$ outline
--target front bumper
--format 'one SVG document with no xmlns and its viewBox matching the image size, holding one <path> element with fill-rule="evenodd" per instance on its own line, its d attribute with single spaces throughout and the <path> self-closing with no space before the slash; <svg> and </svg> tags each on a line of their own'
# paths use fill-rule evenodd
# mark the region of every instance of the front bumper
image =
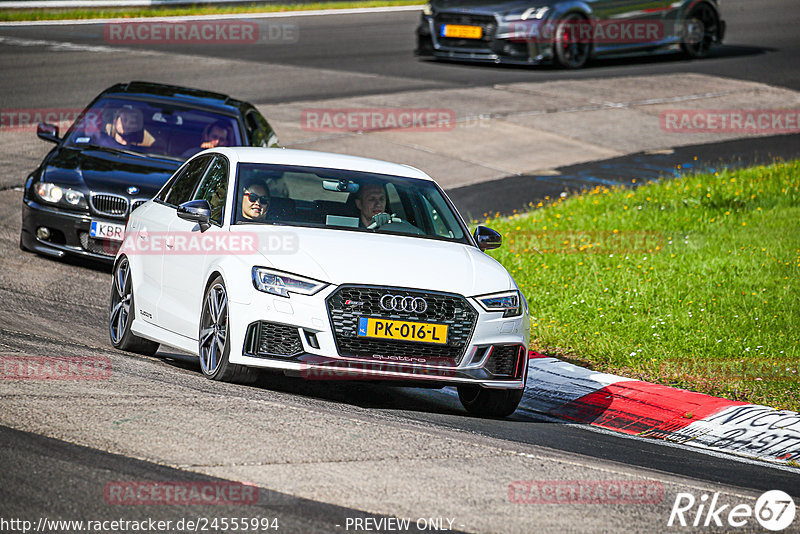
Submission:
<svg viewBox="0 0 800 534">
<path fill-rule="evenodd" d="M 423 15 L 417 29 L 417 46 L 414 53 L 418 56 L 452 60 L 519 65 L 535 65 L 551 61 L 553 57 L 552 43 L 525 41 L 515 37 L 513 28 L 509 24 L 496 21 L 483 22 L 485 36 L 481 39 L 453 39 L 443 38 L 437 35 L 437 25 L 433 16 Z"/>
<path fill-rule="evenodd" d="M 416 358 L 426 353 L 422 343 L 418 352 L 411 350 L 404 356 L 389 353 L 354 356 L 341 356 L 326 305 L 326 299 L 340 288 L 332 286 L 313 296 L 292 295 L 290 299 L 259 293 L 251 296 L 250 302 L 229 301 L 230 315 L 231 363 L 281 371 L 287 375 L 313 380 L 380 381 L 386 383 L 431 387 L 451 385 L 476 385 L 489 388 L 522 389 L 525 385 L 529 328 L 527 313 L 513 318 L 502 318 L 502 313 L 477 310 L 478 317 L 463 354 L 456 360 Z"/>
<path fill-rule="evenodd" d="M 26 198 L 23 202 L 22 215 L 22 224 L 20 240 L 22 246 L 27 249 L 48 256 L 62 258 L 68 255 L 82 257 L 112 263 L 121 243 L 91 238 L 89 234 L 92 220 L 101 220 L 96 217 L 93 219 L 88 212 L 70 212 L 41 204 Z M 36 230 L 40 227 L 47 227 L 51 233 L 50 237 L 46 240 L 37 237 Z M 117 224 L 124 224 L 124 221 L 110 219 L 106 221 Z"/>
</svg>

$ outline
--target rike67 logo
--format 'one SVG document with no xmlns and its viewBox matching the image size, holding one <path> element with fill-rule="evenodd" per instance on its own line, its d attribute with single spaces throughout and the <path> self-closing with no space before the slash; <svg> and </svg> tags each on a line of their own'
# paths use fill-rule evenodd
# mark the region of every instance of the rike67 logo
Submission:
<svg viewBox="0 0 800 534">
<path fill-rule="evenodd" d="M 757 527 L 752 520 L 754 519 L 763 528 L 770 531 L 782 531 L 791 525 L 796 515 L 796 506 L 791 496 L 781 490 L 772 490 L 764 493 L 757 500 L 754 507 L 748 504 L 720 504 L 718 491 L 711 496 L 704 494 L 697 500 L 691 493 L 678 493 L 674 502 L 667 525 L 671 526 L 714 527 L 749 527 L 750 530 Z"/>
</svg>

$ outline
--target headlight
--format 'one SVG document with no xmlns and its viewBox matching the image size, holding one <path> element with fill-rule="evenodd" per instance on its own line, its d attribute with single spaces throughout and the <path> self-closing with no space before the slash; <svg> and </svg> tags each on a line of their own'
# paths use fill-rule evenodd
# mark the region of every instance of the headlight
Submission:
<svg viewBox="0 0 800 534">
<path fill-rule="evenodd" d="M 73 207 L 86 207 L 85 195 L 82 192 L 62 187 L 52 183 L 41 182 L 35 185 L 35 191 L 38 197 L 49 203 L 66 205 Z"/>
<path fill-rule="evenodd" d="M 295 275 L 280 272 L 261 267 L 253 267 L 252 272 L 253 283 L 254 287 L 260 291 L 288 298 L 290 293 L 294 293 L 304 295 L 313 295 L 329 285 L 323 282 Z"/>
<path fill-rule="evenodd" d="M 43 182 L 36 185 L 36 194 L 43 200 L 53 203 L 58 203 L 62 199 L 64 190 L 60 187 L 51 183 L 43 183 Z"/>
<path fill-rule="evenodd" d="M 539 20 L 543 18 L 548 12 L 550 8 L 548 7 L 534 7 L 528 9 L 521 13 L 505 15 L 504 18 L 505 21 L 528 20 Z"/>
<path fill-rule="evenodd" d="M 499 293 L 477 297 L 475 298 L 485 310 L 491 312 L 503 312 L 503 317 L 514 317 L 522 315 L 522 299 L 519 291 L 510 291 Z"/>
<path fill-rule="evenodd" d="M 424 5 L 423 10 L 423 14 L 427 16 L 429 16 L 433 14 L 432 5 L 429 3 L 428 3 Z"/>
</svg>

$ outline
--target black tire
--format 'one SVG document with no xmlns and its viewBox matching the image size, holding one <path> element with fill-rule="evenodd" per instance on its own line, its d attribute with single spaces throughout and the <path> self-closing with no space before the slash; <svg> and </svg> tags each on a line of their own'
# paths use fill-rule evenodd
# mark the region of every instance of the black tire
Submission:
<svg viewBox="0 0 800 534">
<path fill-rule="evenodd" d="M 555 28 L 553 40 L 554 54 L 554 59 L 560 66 L 570 69 L 579 69 L 586 65 L 591 55 L 592 47 L 592 43 L 584 43 L 576 34 L 575 28 L 588 23 L 588 19 L 577 13 L 571 13 L 566 15 L 558 21 Z"/>
<path fill-rule="evenodd" d="M 524 393 L 524 389 L 492 389 L 475 386 L 460 386 L 457 388 L 460 401 L 469 414 L 484 417 L 506 417 L 514 413 L 518 406 Z"/>
<path fill-rule="evenodd" d="M 684 22 L 682 39 L 681 40 L 681 47 L 684 53 L 691 59 L 700 59 L 708 56 L 712 46 L 718 37 L 720 21 L 717 13 L 708 3 L 701 3 L 693 7 Z"/>
<path fill-rule="evenodd" d="M 258 371 L 248 367 L 230 363 L 229 358 L 230 351 L 229 334 L 229 316 L 227 294 L 223 279 L 218 275 L 209 284 L 204 295 L 198 336 L 200 362 L 203 375 L 212 380 L 247 384 L 252 383 L 258 378 Z"/>
<path fill-rule="evenodd" d="M 129 260 L 123 255 L 114 267 L 109 312 L 109 329 L 110 341 L 115 348 L 125 351 L 151 356 L 155 354 L 159 347 L 159 343 L 137 336 L 130 331 L 131 324 L 135 315 L 135 309 Z"/>
</svg>

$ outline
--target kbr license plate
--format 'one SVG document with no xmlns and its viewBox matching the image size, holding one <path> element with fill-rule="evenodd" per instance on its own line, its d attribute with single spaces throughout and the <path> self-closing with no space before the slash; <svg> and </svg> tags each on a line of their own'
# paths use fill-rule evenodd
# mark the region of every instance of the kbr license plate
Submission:
<svg viewBox="0 0 800 534">
<path fill-rule="evenodd" d="M 89 235 L 94 238 L 116 241 L 124 241 L 125 225 L 118 224 L 98 221 L 92 221 Z"/>
<path fill-rule="evenodd" d="M 448 325 L 416 322 L 400 321 L 363 317 L 359 319 L 358 337 L 365 337 L 390 339 L 428 343 L 445 344 L 447 340 Z"/>
<path fill-rule="evenodd" d="M 447 24 L 441 26 L 441 36 L 451 38 L 482 39 L 482 26 L 458 25 Z"/>
</svg>

